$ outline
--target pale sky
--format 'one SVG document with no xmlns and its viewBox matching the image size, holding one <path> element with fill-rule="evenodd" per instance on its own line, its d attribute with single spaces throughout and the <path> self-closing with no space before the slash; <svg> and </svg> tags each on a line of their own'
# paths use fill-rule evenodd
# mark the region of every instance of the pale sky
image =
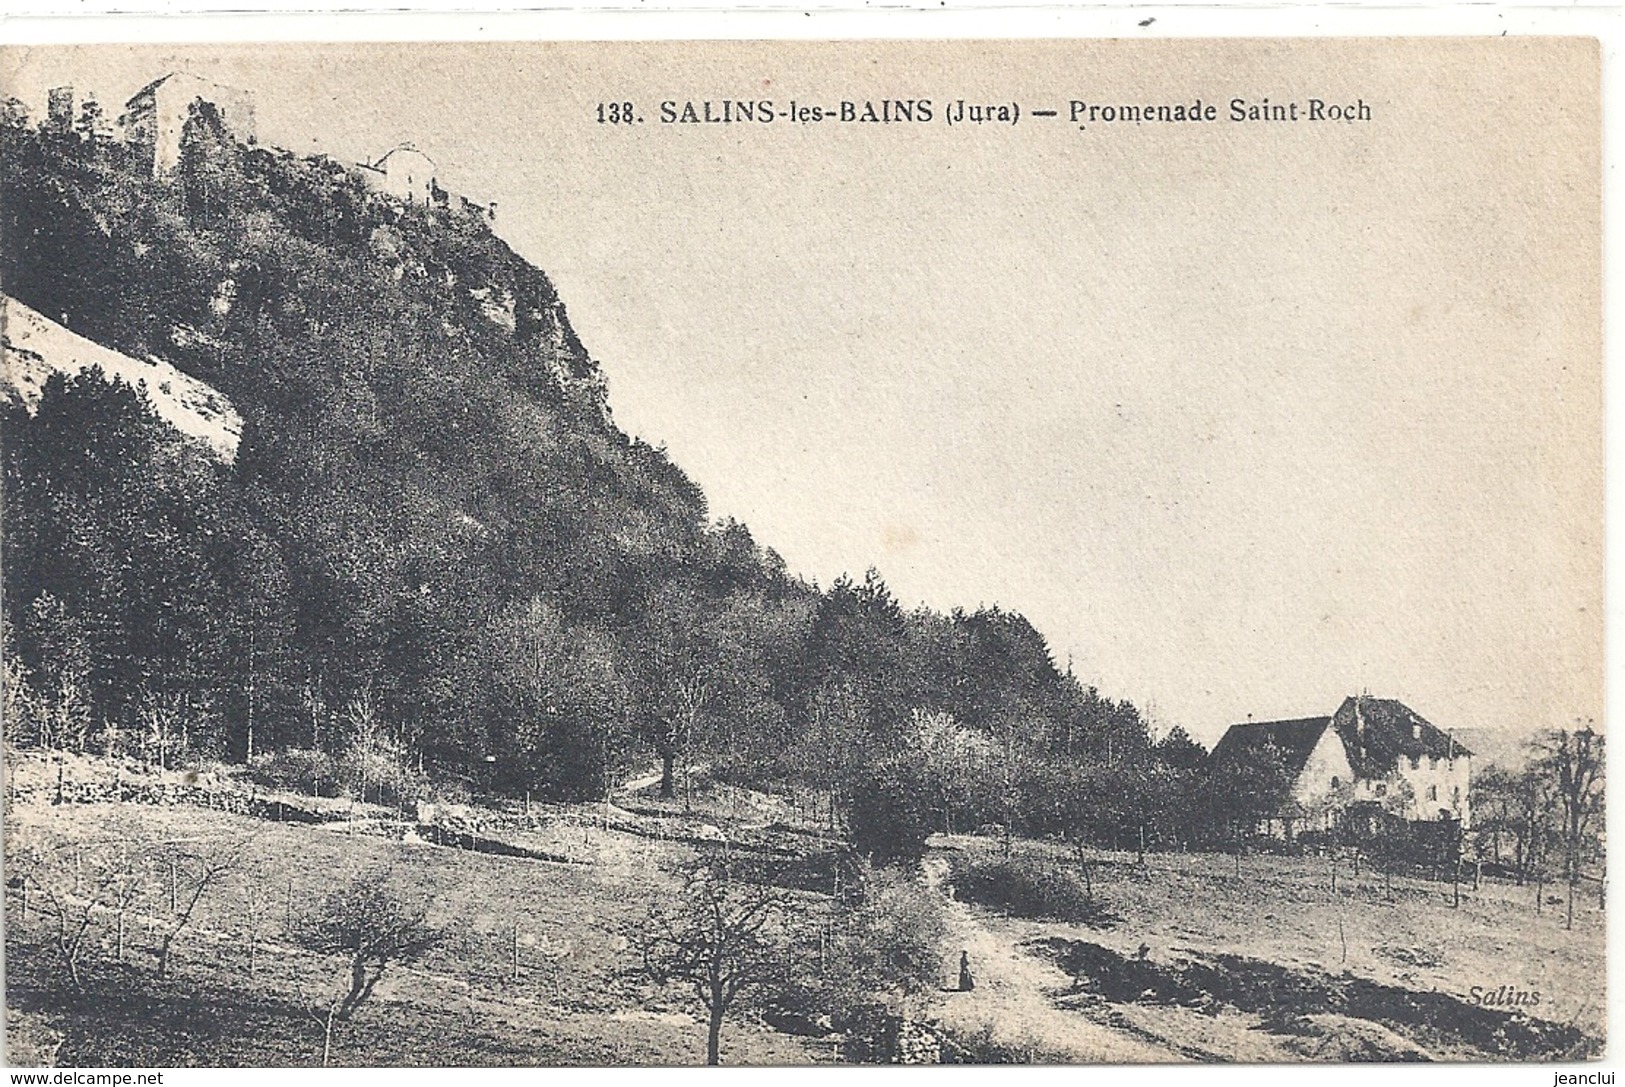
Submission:
<svg viewBox="0 0 1625 1087">
<path fill-rule="evenodd" d="M 356 160 L 410 139 L 439 162 L 441 185 L 499 205 L 498 233 L 555 280 L 577 332 L 607 374 L 616 421 L 669 453 L 708 493 L 714 516 L 732 515 L 819 584 L 875 564 L 903 601 L 943 608 L 997 604 L 1026 614 L 1081 676 L 1210 742 L 1233 720 L 1326 714 L 1357 689 L 1401 699 L 1441 727 L 1551 728 L 1602 715 L 1602 445 L 1597 52 L 1583 42 L 1484 41 L 1208 43 L 455 47 L 37 50 L 6 56 L 5 75 L 35 101 L 55 82 L 96 88 L 110 112 L 148 79 L 176 67 L 256 91 L 261 142 Z M 659 102 L 767 98 L 776 103 L 930 97 L 937 119 L 920 125 L 660 125 Z M 1218 104 L 1218 124 L 1072 127 L 1067 100 Z M 1370 124 L 1235 124 L 1222 120 L 1234 98 L 1369 103 Z M 943 108 L 957 99 L 1060 108 L 1064 117 L 977 128 L 944 125 Z M 597 124 L 596 103 L 631 99 L 649 119 L 634 127 Z"/>
</svg>

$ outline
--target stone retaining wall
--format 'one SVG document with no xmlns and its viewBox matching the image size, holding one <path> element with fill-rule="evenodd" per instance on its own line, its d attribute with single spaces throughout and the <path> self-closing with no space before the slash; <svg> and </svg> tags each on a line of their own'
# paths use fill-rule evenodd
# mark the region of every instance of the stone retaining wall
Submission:
<svg viewBox="0 0 1625 1087">
<path fill-rule="evenodd" d="M 284 798 L 269 798 L 230 789 L 174 783 L 119 779 L 115 780 L 65 780 L 61 782 L 16 788 L 9 798 L 21 802 L 64 804 L 133 803 L 170 806 L 182 804 L 277 821 L 308 823 L 338 822 L 352 818 L 349 812 L 308 808 Z"/>
</svg>

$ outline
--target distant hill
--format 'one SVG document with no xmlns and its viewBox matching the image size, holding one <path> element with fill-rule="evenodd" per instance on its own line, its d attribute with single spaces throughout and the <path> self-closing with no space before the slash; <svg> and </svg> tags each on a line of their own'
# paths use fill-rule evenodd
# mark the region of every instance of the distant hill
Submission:
<svg viewBox="0 0 1625 1087">
<path fill-rule="evenodd" d="M 1531 760 L 1530 744 L 1540 736 L 1534 729 L 1519 731 L 1478 727 L 1454 729 L 1452 734 L 1472 752 L 1475 771 L 1491 765 L 1510 770 L 1519 769 Z"/>
</svg>

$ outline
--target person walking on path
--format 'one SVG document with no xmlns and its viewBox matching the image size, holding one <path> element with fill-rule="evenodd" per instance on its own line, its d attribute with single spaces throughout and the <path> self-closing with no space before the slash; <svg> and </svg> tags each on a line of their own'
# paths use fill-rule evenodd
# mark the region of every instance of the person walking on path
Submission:
<svg viewBox="0 0 1625 1087">
<path fill-rule="evenodd" d="M 964 992 L 973 990 L 975 986 L 969 963 L 968 951 L 962 949 L 960 958 L 958 986 L 959 991 Z"/>
</svg>

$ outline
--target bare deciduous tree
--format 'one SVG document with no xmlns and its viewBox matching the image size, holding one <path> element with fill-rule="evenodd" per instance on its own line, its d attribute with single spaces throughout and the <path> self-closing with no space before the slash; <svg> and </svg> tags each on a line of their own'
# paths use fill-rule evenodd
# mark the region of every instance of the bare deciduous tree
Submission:
<svg viewBox="0 0 1625 1087">
<path fill-rule="evenodd" d="M 164 859 L 168 866 L 170 883 L 170 916 L 164 924 L 159 949 L 159 977 L 167 976 L 176 939 L 190 925 L 199 904 L 207 891 L 238 869 L 247 840 L 237 839 L 212 848 L 198 849 L 181 848 L 181 843 L 171 844 Z"/>
<path fill-rule="evenodd" d="M 52 746 L 50 733 L 51 723 L 48 700 L 33 688 L 33 675 L 8 644 L 5 648 L 4 661 L 0 668 L 0 716 L 7 724 L 8 738 L 16 742 L 30 736 L 44 749 Z"/>
<path fill-rule="evenodd" d="M 115 946 L 115 960 L 124 963 L 127 924 L 131 914 L 146 897 L 151 888 L 151 872 L 146 860 L 133 842 L 126 841 L 115 847 L 116 852 L 109 869 L 111 877 L 108 884 L 109 908 L 114 912 Z"/>
<path fill-rule="evenodd" d="M 663 984 L 674 981 L 689 984 L 707 1013 L 707 1065 L 720 1064 L 720 1033 L 725 1016 L 741 996 L 780 975 L 783 963 L 784 919 L 790 902 L 783 888 L 743 881 L 732 873 L 725 859 L 718 857 L 691 872 L 677 905 L 652 909 L 649 928 L 641 937 L 645 967 L 652 978 Z"/>
<path fill-rule="evenodd" d="M 52 946 L 75 988 L 84 988 L 83 966 L 87 955 L 95 945 L 97 918 L 111 913 L 116 921 L 121 954 L 124 917 L 140 889 L 140 853 L 123 843 L 112 849 L 92 852 L 87 861 L 84 850 L 76 846 L 70 859 L 66 847 L 45 842 L 13 843 L 10 861 L 26 888 L 30 889 L 41 913 L 53 923 Z"/>
<path fill-rule="evenodd" d="M 334 1029 L 338 1013 L 343 997 L 342 991 L 325 997 L 305 1009 L 306 1014 L 310 1016 L 323 1031 L 323 1041 L 321 1066 L 325 1068 L 330 1062 Z"/>
<path fill-rule="evenodd" d="M 1587 727 L 1571 732 L 1562 729 L 1549 735 L 1543 745 L 1545 754 L 1538 765 L 1550 783 L 1560 808 L 1560 838 L 1564 854 L 1564 875 L 1567 886 L 1567 927 L 1572 928 L 1575 888 L 1579 879 L 1582 857 L 1590 843 L 1591 829 L 1603 809 L 1604 739 Z"/>
<path fill-rule="evenodd" d="M 360 800 L 366 804 L 368 789 L 371 783 L 376 760 L 385 744 L 382 725 L 371 685 L 361 690 L 345 704 L 344 717 L 351 730 L 351 752 L 358 769 Z"/>
<path fill-rule="evenodd" d="M 178 698 L 172 695 L 153 691 L 143 688 L 137 712 L 142 725 L 142 740 L 147 762 L 154 763 L 162 770 L 172 766 L 171 755 L 180 750 L 179 735 L 182 728 L 183 709 Z"/>
</svg>

